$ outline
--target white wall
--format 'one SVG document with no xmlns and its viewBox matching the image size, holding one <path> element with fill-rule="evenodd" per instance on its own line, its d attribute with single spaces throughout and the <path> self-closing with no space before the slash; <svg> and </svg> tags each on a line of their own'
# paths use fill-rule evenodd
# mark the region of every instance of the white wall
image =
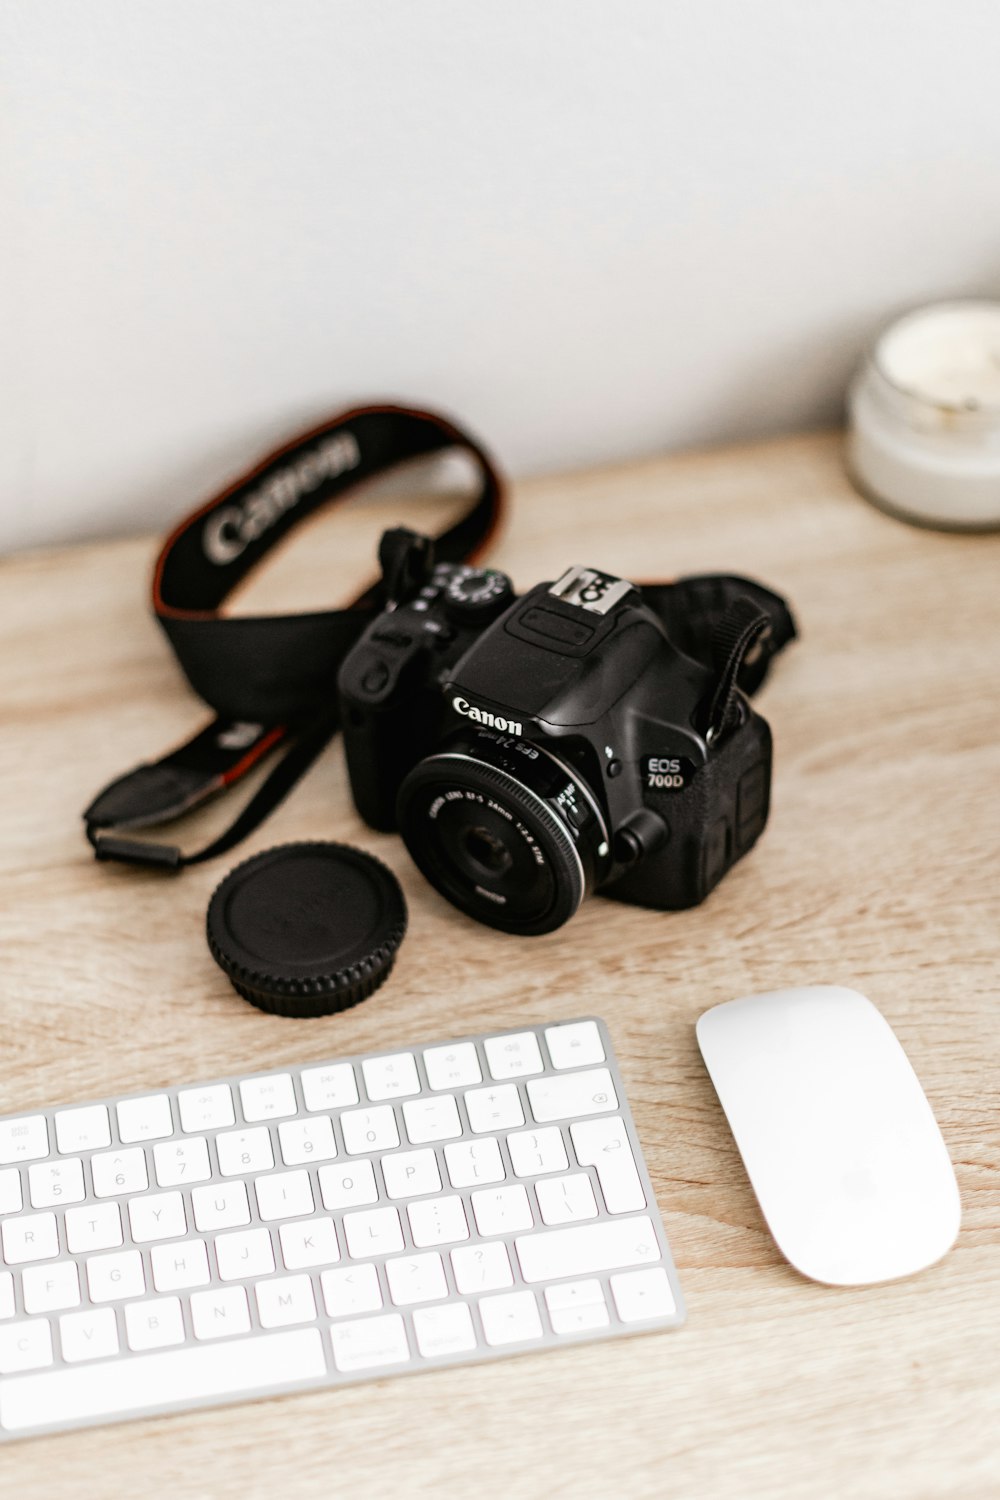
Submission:
<svg viewBox="0 0 1000 1500">
<path fill-rule="evenodd" d="M 832 420 L 860 344 L 890 311 L 921 297 L 1000 289 L 1000 8 L 986 0 L 297 0 L 0 0 L 0 547 L 163 525 L 275 440 L 347 401 L 389 394 L 447 408 L 477 427 L 511 469 L 522 473 Z"/>
</svg>

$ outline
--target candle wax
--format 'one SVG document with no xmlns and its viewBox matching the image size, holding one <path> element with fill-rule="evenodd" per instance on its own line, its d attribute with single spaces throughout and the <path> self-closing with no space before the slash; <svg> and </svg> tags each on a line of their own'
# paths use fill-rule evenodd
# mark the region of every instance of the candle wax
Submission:
<svg viewBox="0 0 1000 1500">
<path fill-rule="evenodd" d="M 977 302 L 961 304 L 946 304 L 918 310 L 904 317 L 883 334 L 875 351 L 875 360 L 890 383 L 928 402 L 953 409 L 1000 408 L 1000 304 Z"/>
</svg>

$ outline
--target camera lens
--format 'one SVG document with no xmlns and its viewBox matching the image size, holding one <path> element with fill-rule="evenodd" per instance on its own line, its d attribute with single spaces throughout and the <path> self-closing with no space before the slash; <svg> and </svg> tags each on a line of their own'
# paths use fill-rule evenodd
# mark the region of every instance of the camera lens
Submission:
<svg viewBox="0 0 1000 1500">
<path fill-rule="evenodd" d="M 472 865 L 477 866 L 488 876 L 496 877 L 504 873 L 513 866 L 513 856 L 500 837 L 487 827 L 481 825 L 464 829 L 463 836 L 466 855 Z"/>
<path fill-rule="evenodd" d="M 481 922 L 506 931 L 529 935 L 552 931 L 567 921 L 601 877 L 610 855 L 603 816 L 584 779 L 544 747 L 486 730 L 473 730 L 453 737 L 438 752 L 418 763 L 402 784 L 397 805 L 398 826 L 412 858 L 429 881 L 452 903 Z"/>
</svg>

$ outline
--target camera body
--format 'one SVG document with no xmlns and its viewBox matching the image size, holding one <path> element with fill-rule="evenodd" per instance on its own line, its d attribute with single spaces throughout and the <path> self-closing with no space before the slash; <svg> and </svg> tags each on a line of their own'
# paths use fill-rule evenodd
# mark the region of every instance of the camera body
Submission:
<svg viewBox="0 0 1000 1500">
<path fill-rule="evenodd" d="M 663 911 L 696 906 L 755 843 L 768 819 L 772 750 L 769 727 L 737 693 L 726 732 L 713 735 L 708 716 L 719 673 L 673 644 L 662 621 L 634 585 L 593 569 L 575 568 L 517 598 L 506 575 L 491 569 L 429 563 L 364 631 L 339 671 L 341 719 L 352 791 L 359 813 L 373 829 L 400 831 L 417 865 L 449 899 L 480 921 L 516 933 L 540 933 L 561 925 L 590 891 Z"/>
</svg>

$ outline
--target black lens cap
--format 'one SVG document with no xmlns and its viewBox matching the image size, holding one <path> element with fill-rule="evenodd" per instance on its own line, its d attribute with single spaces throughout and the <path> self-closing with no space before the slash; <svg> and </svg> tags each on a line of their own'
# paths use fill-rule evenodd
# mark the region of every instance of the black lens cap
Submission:
<svg viewBox="0 0 1000 1500">
<path fill-rule="evenodd" d="M 372 994 L 387 979 L 406 929 L 407 913 L 402 891 L 393 873 L 371 855 L 349 846 L 324 842 L 300 842 L 270 848 L 235 867 L 216 888 L 207 911 L 207 937 L 212 954 L 241 996 L 264 1011 L 295 1017 L 328 1015 L 351 1007 Z"/>
</svg>

